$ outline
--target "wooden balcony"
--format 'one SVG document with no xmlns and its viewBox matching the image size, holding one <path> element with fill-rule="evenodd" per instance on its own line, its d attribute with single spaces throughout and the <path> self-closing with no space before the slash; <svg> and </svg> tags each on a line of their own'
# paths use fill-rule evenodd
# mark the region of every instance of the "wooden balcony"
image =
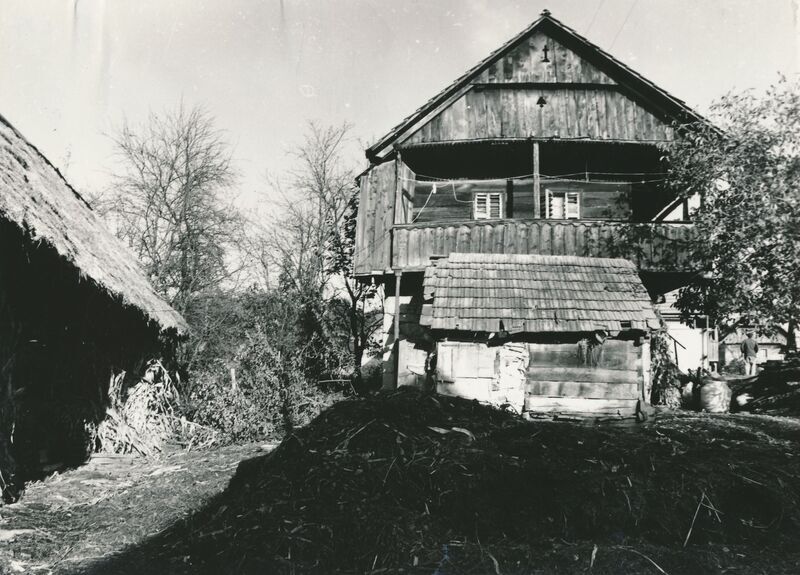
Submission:
<svg viewBox="0 0 800 575">
<path fill-rule="evenodd" d="M 686 245 L 693 228 L 691 224 L 655 223 L 635 224 L 601 221 L 514 219 L 394 225 L 392 232 L 391 267 L 395 270 L 409 271 L 422 270 L 428 265 L 431 258 L 456 253 L 483 253 L 572 255 L 590 257 L 624 257 L 634 262 L 642 271 L 690 271 L 692 267 Z"/>
</svg>

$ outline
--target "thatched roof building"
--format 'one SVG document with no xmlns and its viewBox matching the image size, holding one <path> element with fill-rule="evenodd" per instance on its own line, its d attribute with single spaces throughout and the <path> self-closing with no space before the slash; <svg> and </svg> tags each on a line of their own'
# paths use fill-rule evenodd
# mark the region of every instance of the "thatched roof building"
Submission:
<svg viewBox="0 0 800 575">
<path fill-rule="evenodd" d="M 189 330 L 184 318 L 155 292 L 130 250 L 109 231 L 83 198 L 66 181 L 56 168 L 5 119 L 0 116 L 0 491 L 5 499 L 13 498 L 12 484 L 36 475 L 52 463 L 78 464 L 94 449 L 93 436 L 87 431 L 104 417 L 111 374 L 141 374 L 143 364 L 154 357 L 170 361 L 178 339 Z"/>
<path fill-rule="evenodd" d="M 80 271 L 81 275 L 90 279 L 100 288 L 107 291 L 126 305 L 135 307 L 150 320 L 156 322 L 162 330 L 174 329 L 180 333 L 189 329 L 184 319 L 158 296 L 138 265 L 137 260 L 127 247 L 108 230 L 82 197 L 69 184 L 54 166 L 4 118 L 0 117 L 0 216 L 28 232 L 33 240 L 46 242 Z"/>
</svg>

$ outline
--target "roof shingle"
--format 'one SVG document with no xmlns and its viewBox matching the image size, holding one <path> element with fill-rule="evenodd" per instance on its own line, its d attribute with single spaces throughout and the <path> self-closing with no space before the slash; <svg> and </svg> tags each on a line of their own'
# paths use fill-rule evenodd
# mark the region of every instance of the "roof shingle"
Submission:
<svg viewBox="0 0 800 575">
<path fill-rule="evenodd" d="M 659 328 L 660 322 L 633 263 L 625 259 L 593 258 L 570 256 L 454 253 L 426 268 L 423 288 L 425 300 L 432 300 L 420 322 L 434 329 L 494 332 L 503 329 L 528 332 L 577 332 L 603 330 L 616 331 L 627 329 L 647 330 Z"/>
</svg>

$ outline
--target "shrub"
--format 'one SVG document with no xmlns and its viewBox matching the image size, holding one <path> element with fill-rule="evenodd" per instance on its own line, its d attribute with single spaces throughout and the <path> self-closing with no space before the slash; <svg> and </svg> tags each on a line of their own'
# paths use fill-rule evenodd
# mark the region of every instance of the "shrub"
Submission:
<svg viewBox="0 0 800 575">
<path fill-rule="evenodd" d="M 296 427 L 303 426 L 327 407 L 345 395 L 345 389 L 321 385 L 305 376 L 300 363 L 306 357 L 301 350 L 289 357 L 275 346 L 267 334 L 258 329 L 248 335 L 234 361 L 238 367 L 238 385 L 234 388 L 218 374 L 204 373 L 194 383 L 189 395 L 190 415 L 194 422 L 219 430 L 223 442 L 230 443 L 282 438 Z"/>
</svg>

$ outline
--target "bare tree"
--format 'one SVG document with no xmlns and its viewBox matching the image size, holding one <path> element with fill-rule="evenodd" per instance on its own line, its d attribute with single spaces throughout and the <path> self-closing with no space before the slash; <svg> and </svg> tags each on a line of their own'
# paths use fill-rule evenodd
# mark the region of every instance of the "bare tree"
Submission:
<svg viewBox="0 0 800 575">
<path fill-rule="evenodd" d="M 277 276 L 279 285 L 298 294 L 310 304 L 339 298 L 346 302 L 346 306 L 328 306 L 333 310 L 345 313 L 339 318 L 347 327 L 355 379 L 360 379 L 360 368 L 365 348 L 376 323 L 364 313 L 365 296 L 371 291 L 371 287 L 354 279 L 352 265 L 355 237 L 355 220 L 358 204 L 358 195 L 355 183 L 355 172 L 348 164 L 343 150 L 351 132 L 348 124 L 327 128 L 312 122 L 303 141 L 293 152 L 296 163 L 285 183 L 272 183 L 283 199 L 282 211 L 273 220 L 260 248 L 255 249 L 263 266 Z"/>
<path fill-rule="evenodd" d="M 157 290 L 178 310 L 185 312 L 193 297 L 207 289 L 217 286 L 230 275 L 227 257 L 240 232 L 240 218 L 230 199 L 223 196 L 234 184 L 236 176 L 231 164 L 229 148 L 220 131 L 215 128 L 213 118 L 199 108 L 188 110 L 182 107 L 161 115 L 152 114 L 142 126 L 132 126 L 126 122 L 114 139 L 121 161 L 121 171 L 116 177 L 107 210 L 113 218 L 119 236 L 133 248 Z"/>
</svg>

